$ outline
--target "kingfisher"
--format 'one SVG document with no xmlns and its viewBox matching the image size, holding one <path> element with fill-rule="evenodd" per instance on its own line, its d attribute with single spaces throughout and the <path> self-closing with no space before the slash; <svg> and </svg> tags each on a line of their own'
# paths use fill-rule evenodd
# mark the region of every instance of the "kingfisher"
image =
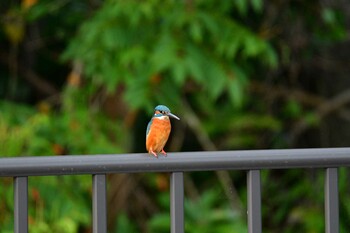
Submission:
<svg viewBox="0 0 350 233">
<path fill-rule="evenodd" d="M 164 151 L 164 147 L 167 141 L 171 131 L 170 117 L 180 120 L 180 118 L 175 115 L 171 113 L 170 109 L 164 105 L 157 105 L 154 110 L 154 114 L 147 126 L 146 135 L 146 148 L 149 154 L 153 154 L 156 158 L 158 153 L 162 153 L 165 157 L 168 154 Z"/>
</svg>

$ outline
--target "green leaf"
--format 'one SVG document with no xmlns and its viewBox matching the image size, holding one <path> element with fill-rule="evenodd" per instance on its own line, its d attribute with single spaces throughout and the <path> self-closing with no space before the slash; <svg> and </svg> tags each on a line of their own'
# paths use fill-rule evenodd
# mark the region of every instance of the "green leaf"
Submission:
<svg viewBox="0 0 350 233">
<path fill-rule="evenodd" d="M 177 47 L 175 41 L 172 39 L 170 34 L 164 34 L 159 40 L 155 42 L 156 46 L 154 46 L 154 50 L 150 58 L 152 66 L 156 73 L 161 72 L 168 69 L 172 67 L 172 66 L 175 62 L 177 58 Z"/>
<path fill-rule="evenodd" d="M 150 222 L 149 225 L 152 230 L 152 232 L 163 232 L 164 230 L 168 230 L 170 226 L 170 218 L 169 214 L 158 214 L 154 216 Z"/>
<path fill-rule="evenodd" d="M 201 42 L 202 40 L 202 27 L 198 21 L 197 20 L 193 22 L 190 25 L 190 34 L 192 38 L 195 42 Z"/>
<path fill-rule="evenodd" d="M 318 115 L 312 112 L 308 112 L 310 113 L 305 114 L 304 118 L 303 116 L 304 120 L 308 123 L 307 124 L 314 126 L 319 124 L 320 122 L 320 120 L 318 116 L 316 116 Z"/>
<path fill-rule="evenodd" d="M 220 64 L 218 64 L 213 61 L 211 61 L 211 63 L 206 65 L 206 72 L 207 80 L 206 84 L 208 91 L 209 94 L 212 99 L 215 100 L 224 92 L 227 82 L 228 78 L 225 72 L 221 66 L 220 68 Z"/>
<path fill-rule="evenodd" d="M 239 108 L 243 105 L 244 95 L 244 91 L 246 80 L 247 80 L 246 75 L 241 68 L 235 65 L 233 65 L 232 71 L 233 73 L 228 82 L 228 94 L 231 101 L 234 107 Z"/>
<path fill-rule="evenodd" d="M 205 75 L 203 71 L 203 67 L 200 62 L 203 58 L 204 54 L 201 53 L 198 49 L 191 45 L 188 45 L 186 51 L 187 53 L 185 58 L 184 59 L 185 64 L 186 64 L 189 75 L 191 75 L 196 81 L 201 82 L 204 80 Z"/>
<path fill-rule="evenodd" d="M 248 6 L 248 0 L 236 0 L 235 3 L 238 10 L 241 15 L 245 16 L 247 14 Z"/>
<path fill-rule="evenodd" d="M 119 214 L 118 219 L 116 223 L 116 228 L 115 232 L 119 232 L 124 233 L 122 232 L 129 233 L 133 233 L 138 231 L 135 228 L 135 223 L 131 222 L 131 221 L 126 214 L 122 213 L 123 214 Z"/>
<path fill-rule="evenodd" d="M 187 70 L 185 64 L 181 61 L 177 61 L 173 66 L 171 70 L 172 70 L 172 74 L 174 78 L 175 83 L 180 86 L 183 85 L 186 79 L 187 74 Z"/>
<path fill-rule="evenodd" d="M 251 0 L 252 8 L 253 6 L 254 11 L 259 12 L 261 12 L 263 5 L 263 1 L 261 0 Z"/>
<path fill-rule="evenodd" d="M 325 22 L 329 24 L 332 24 L 336 22 L 336 15 L 334 11 L 330 8 L 323 8 L 322 11 L 322 17 L 324 21 Z"/>
</svg>

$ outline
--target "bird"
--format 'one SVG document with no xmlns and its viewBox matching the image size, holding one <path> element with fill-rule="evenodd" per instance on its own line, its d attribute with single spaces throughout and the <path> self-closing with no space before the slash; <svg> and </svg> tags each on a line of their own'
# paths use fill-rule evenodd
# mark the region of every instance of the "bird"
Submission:
<svg viewBox="0 0 350 233">
<path fill-rule="evenodd" d="M 151 154 L 158 158 L 158 153 L 162 153 L 165 157 L 168 154 L 164 151 L 164 147 L 170 135 L 171 129 L 170 117 L 180 120 L 180 118 L 175 115 L 171 113 L 170 109 L 164 105 L 157 105 L 154 110 L 154 114 L 147 126 L 146 135 L 146 148 L 149 154 Z"/>
</svg>

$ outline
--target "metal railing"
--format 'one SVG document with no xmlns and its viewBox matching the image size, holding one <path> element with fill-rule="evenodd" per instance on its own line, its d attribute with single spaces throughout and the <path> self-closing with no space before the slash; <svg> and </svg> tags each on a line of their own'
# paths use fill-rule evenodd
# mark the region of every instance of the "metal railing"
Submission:
<svg viewBox="0 0 350 233">
<path fill-rule="evenodd" d="M 166 157 L 161 156 L 157 159 L 146 154 L 89 155 L 30 157 L 0 158 L 0 176 L 14 177 L 14 223 L 15 233 L 28 233 L 28 176 L 72 175 L 85 174 L 92 174 L 93 197 L 92 203 L 93 233 L 107 233 L 106 188 L 106 174 L 115 173 L 171 172 L 170 182 L 171 233 L 184 233 L 184 194 L 183 173 L 190 171 L 235 170 L 247 170 L 248 208 L 248 233 L 262 233 L 261 212 L 261 194 L 260 169 L 320 168 L 325 168 L 325 219 L 326 233 L 339 233 L 338 176 L 338 167 L 350 167 L 350 148 L 331 148 L 327 149 L 297 149 L 275 150 L 227 151 L 199 152 L 189 152 L 171 153 Z"/>
</svg>

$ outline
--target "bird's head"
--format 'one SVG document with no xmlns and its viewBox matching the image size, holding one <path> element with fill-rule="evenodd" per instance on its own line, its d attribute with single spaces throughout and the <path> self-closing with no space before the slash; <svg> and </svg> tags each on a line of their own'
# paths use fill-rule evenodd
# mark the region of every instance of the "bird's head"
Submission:
<svg viewBox="0 0 350 233">
<path fill-rule="evenodd" d="M 174 118 L 178 120 L 180 120 L 180 118 L 175 115 L 171 113 L 170 109 L 164 105 L 159 105 L 155 107 L 155 110 L 154 117 L 161 117 L 166 116 Z"/>
</svg>

